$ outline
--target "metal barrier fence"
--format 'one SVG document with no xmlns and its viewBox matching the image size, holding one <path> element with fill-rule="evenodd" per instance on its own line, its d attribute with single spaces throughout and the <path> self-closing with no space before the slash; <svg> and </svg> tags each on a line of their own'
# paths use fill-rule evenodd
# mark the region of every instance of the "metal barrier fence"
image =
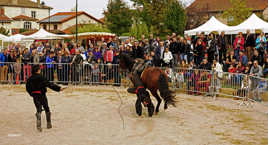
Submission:
<svg viewBox="0 0 268 145">
<path fill-rule="evenodd" d="M 119 69 L 119 65 L 113 64 L 90 64 L 86 63 L 82 64 L 57 63 L 40 63 L 41 69 L 41 74 L 47 78 L 48 80 L 52 82 L 66 85 L 69 84 L 77 85 L 86 84 L 99 85 L 97 84 L 112 85 L 120 85 L 122 78 L 124 79 L 127 73 L 120 73 Z M 34 63 L 23 64 L 25 63 L 0 63 L 0 83 L 11 84 L 21 84 L 25 83 L 27 79 L 31 76 L 31 70 Z"/>
<path fill-rule="evenodd" d="M 173 89 L 193 95 L 206 95 L 215 97 L 218 95 L 222 95 L 246 99 L 251 98 L 255 100 L 261 100 L 262 96 L 267 90 L 267 86 L 268 80 L 263 78 L 241 74 L 235 74 L 224 72 L 218 72 L 206 70 L 175 68 L 176 69 L 163 68 L 169 77 L 169 81 Z M 71 84 L 76 85 L 115 85 L 119 86 L 122 85 L 127 86 L 131 84 L 127 76 L 127 72 L 121 72 L 118 64 L 90 64 L 86 63 L 82 64 L 50 63 L 45 64 L 41 64 L 41 73 L 50 81 L 65 85 Z M 25 83 L 27 79 L 31 74 L 31 67 L 35 64 L 29 63 L 30 64 L 14 63 L 0 63 L 0 83 L 11 84 L 20 84 Z"/>
<path fill-rule="evenodd" d="M 237 73 L 219 72 L 207 70 L 189 69 L 177 68 L 173 70 L 171 69 L 165 69 L 170 79 L 171 85 L 178 91 L 182 91 L 192 95 L 200 95 L 216 97 L 217 95 L 221 95 L 244 99 L 244 101 L 248 100 L 252 100 L 261 101 L 263 97 L 264 93 L 268 91 L 268 80 L 264 78 L 242 74 Z"/>
</svg>

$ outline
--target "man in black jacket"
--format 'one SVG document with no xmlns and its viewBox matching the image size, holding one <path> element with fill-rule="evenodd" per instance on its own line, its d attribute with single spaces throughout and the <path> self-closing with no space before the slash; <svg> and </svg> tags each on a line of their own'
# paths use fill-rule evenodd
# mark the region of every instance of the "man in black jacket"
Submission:
<svg viewBox="0 0 268 145">
<path fill-rule="evenodd" d="M 81 79 L 81 70 L 82 66 L 81 68 L 83 61 L 83 56 L 82 58 L 80 50 L 76 49 L 75 51 L 75 55 L 72 59 L 71 64 L 71 72 L 72 70 L 71 76 L 71 80 L 72 80 L 74 84 L 76 84 L 80 83 Z"/>
<path fill-rule="evenodd" d="M 173 62 L 174 66 L 177 66 L 178 62 L 178 52 L 179 54 L 178 50 L 178 46 L 179 48 L 176 37 L 173 37 L 171 43 L 170 44 L 170 48 L 169 49 L 171 52 L 173 56 L 174 60 Z"/>
<path fill-rule="evenodd" d="M 253 34 L 250 34 L 250 30 L 247 30 L 247 33 L 245 38 L 245 42 L 246 54 L 249 59 L 250 60 L 252 56 L 253 50 L 253 49 L 256 45 L 256 41 Z"/>
<path fill-rule="evenodd" d="M 218 38 L 218 42 L 219 54 L 219 62 L 222 63 L 223 63 L 224 60 L 226 60 L 227 47 L 228 43 L 227 37 L 225 36 L 225 32 L 221 32 L 221 34 Z"/>
<path fill-rule="evenodd" d="M 134 44 L 133 49 L 132 47 L 133 53 L 133 55 L 135 59 L 138 58 L 144 59 L 144 48 L 141 46 L 140 46 L 138 41 L 137 40 Z"/>
<path fill-rule="evenodd" d="M 32 75 L 27 81 L 26 85 L 26 89 L 30 96 L 32 96 L 37 111 L 36 115 L 37 121 L 37 127 L 38 131 L 42 132 L 41 123 L 41 117 L 42 107 L 43 107 L 46 113 L 47 124 L 47 128 L 49 129 L 52 128 L 51 119 L 51 115 L 50 110 L 48 105 L 47 96 L 46 98 L 47 87 L 48 87 L 53 90 L 59 92 L 59 91 L 63 91 L 63 88 L 53 83 L 50 83 L 47 79 L 40 75 L 40 66 L 38 65 L 34 65 L 32 69 Z"/>
</svg>

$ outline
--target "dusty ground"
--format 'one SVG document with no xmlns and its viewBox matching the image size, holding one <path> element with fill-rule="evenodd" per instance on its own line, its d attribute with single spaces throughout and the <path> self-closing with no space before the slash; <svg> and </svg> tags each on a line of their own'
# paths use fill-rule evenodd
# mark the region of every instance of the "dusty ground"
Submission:
<svg viewBox="0 0 268 145">
<path fill-rule="evenodd" d="M 136 96 L 127 94 L 125 88 L 117 88 L 116 92 L 112 87 L 103 87 L 105 86 L 77 88 L 67 90 L 63 93 L 48 92 L 48 97 L 49 102 L 52 112 L 52 119 L 53 127 L 51 130 L 43 129 L 42 133 L 37 132 L 35 128 L 35 109 L 31 99 L 25 92 L 23 86 L 17 87 L 7 87 L 1 86 L 0 98 L 1 102 L 0 109 L 0 145 L 91 145 L 95 144 L 100 145 L 140 145 L 144 144 L 149 145 L 206 145 L 210 144 L 215 145 L 228 145 L 232 144 L 251 145 L 268 145 L 268 107 L 258 104 L 254 104 L 252 108 L 243 106 L 239 109 L 238 103 L 230 99 L 215 99 L 177 94 L 178 100 L 177 108 L 170 108 L 164 112 L 162 103 L 160 115 L 149 118 L 145 109 L 141 118 L 136 115 L 134 105 Z M 120 100 L 117 91 L 119 92 L 122 98 L 123 104 L 120 109 L 124 121 L 124 125 L 119 113 Z M 44 112 L 42 115 L 42 125 L 44 129 L 46 125 Z"/>
</svg>

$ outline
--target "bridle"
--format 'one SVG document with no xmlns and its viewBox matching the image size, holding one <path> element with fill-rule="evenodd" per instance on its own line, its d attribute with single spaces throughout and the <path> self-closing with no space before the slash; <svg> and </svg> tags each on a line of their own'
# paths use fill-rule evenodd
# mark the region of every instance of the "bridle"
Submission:
<svg viewBox="0 0 268 145">
<path fill-rule="evenodd" d="M 144 106 L 146 106 L 151 103 L 144 100 L 145 96 L 144 98 L 140 98 L 142 99 L 142 104 L 143 102 Z M 138 88 L 137 86 L 136 93 L 138 96 L 138 91 L 141 89 L 146 89 L 142 86 L 139 86 Z M 146 95 L 146 97 L 147 97 L 147 96 Z"/>
</svg>

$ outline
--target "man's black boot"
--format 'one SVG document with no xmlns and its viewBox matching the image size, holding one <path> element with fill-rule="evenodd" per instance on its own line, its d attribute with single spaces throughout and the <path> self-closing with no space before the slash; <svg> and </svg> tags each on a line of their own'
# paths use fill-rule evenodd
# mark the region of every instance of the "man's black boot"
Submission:
<svg viewBox="0 0 268 145">
<path fill-rule="evenodd" d="M 42 132 L 41 123 L 41 113 L 36 113 L 37 125 L 37 130 L 41 132 Z"/>
<path fill-rule="evenodd" d="M 51 117 L 51 113 L 50 112 L 46 112 L 47 125 L 47 129 L 51 129 L 52 128 Z"/>
</svg>

